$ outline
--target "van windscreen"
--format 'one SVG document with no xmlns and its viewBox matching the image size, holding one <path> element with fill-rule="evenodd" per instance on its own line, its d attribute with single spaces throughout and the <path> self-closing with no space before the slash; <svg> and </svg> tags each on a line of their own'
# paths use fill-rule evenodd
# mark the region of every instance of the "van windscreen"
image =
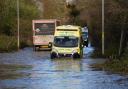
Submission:
<svg viewBox="0 0 128 89">
<path fill-rule="evenodd" d="M 70 36 L 58 36 L 54 38 L 54 46 L 59 47 L 77 47 L 78 45 L 78 37 Z"/>
</svg>

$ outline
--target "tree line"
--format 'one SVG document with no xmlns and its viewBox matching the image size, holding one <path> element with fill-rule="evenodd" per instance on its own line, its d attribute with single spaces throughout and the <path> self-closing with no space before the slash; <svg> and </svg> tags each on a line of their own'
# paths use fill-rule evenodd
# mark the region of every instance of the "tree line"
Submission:
<svg viewBox="0 0 128 89">
<path fill-rule="evenodd" d="M 96 50 L 96 54 L 100 56 L 101 55 L 102 35 L 102 17 L 102 0 L 78 0 L 77 5 L 74 7 L 70 7 L 73 9 L 69 9 L 65 7 L 65 0 L 43 0 L 46 7 L 44 11 L 47 18 L 65 18 L 63 19 L 62 20 L 64 25 L 65 24 L 73 24 L 75 20 L 75 25 L 88 26 L 89 30 L 89 33 L 92 45 L 94 46 Z M 105 56 L 114 56 L 118 57 L 121 55 L 126 54 L 126 51 L 128 39 L 128 8 L 128 1 L 126 0 L 105 0 Z M 121 51 L 121 52 L 119 55 L 119 51 Z M 121 35 L 122 35 L 122 39 L 121 40 Z M 53 4 L 51 5 L 48 4 Z M 55 3 L 52 3 L 53 2 Z M 123 33 L 123 36 L 122 34 Z"/>
<path fill-rule="evenodd" d="M 13 50 L 17 48 L 16 46 L 17 42 L 17 0 L 0 0 L 0 22 L 1 20 L 0 27 L 0 50 L 2 51 L 6 51 Z M 29 45 L 31 44 L 32 28 L 32 24 L 31 24 L 33 19 L 41 18 L 39 16 L 39 11 L 33 0 L 19 0 L 19 5 L 20 3 L 19 7 L 20 15 L 20 40 L 21 46 Z"/>
</svg>

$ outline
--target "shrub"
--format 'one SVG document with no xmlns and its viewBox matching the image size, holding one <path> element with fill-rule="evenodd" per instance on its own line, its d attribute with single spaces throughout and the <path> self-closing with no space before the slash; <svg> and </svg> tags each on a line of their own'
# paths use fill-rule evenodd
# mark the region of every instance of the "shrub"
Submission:
<svg viewBox="0 0 128 89">
<path fill-rule="evenodd" d="M 0 35 L 0 52 L 2 52 L 9 51 L 7 52 L 14 50 L 18 49 L 17 48 L 17 41 L 16 37 L 13 36 L 12 38 L 12 36 Z"/>
</svg>

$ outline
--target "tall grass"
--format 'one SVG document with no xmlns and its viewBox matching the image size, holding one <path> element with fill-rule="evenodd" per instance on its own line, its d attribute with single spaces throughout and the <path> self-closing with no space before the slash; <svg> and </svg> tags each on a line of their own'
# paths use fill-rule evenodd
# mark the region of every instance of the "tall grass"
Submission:
<svg viewBox="0 0 128 89">
<path fill-rule="evenodd" d="M 8 52 L 14 50 L 18 49 L 17 48 L 17 41 L 16 37 L 13 36 L 12 38 L 12 36 L 0 35 L 0 52 Z"/>
<path fill-rule="evenodd" d="M 14 50 L 18 49 L 17 48 L 17 36 L 16 38 L 17 30 L 17 12 L 16 14 L 17 7 L 16 9 L 17 4 L 16 0 L 0 0 L 0 22 L 1 20 L 0 27 L 0 52 L 6 52 Z M 19 5 L 20 3 L 19 7 L 20 13 L 20 47 L 22 48 L 32 44 L 32 20 L 35 19 L 39 19 L 41 14 L 43 13 L 38 13 L 40 12 L 34 1 L 35 0 L 19 0 Z"/>
</svg>

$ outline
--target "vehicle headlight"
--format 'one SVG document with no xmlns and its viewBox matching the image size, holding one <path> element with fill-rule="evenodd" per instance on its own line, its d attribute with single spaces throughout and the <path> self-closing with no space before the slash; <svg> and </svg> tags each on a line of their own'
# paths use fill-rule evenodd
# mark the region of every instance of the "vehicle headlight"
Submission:
<svg viewBox="0 0 128 89">
<path fill-rule="evenodd" d="M 51 45 L 53 44 L 48 44 L 49 47 L 53 46 Z"/>
<path fill-rule="evenodd" d="M 87 41 L 87 39 L 84 39 L 84 41 Z"/>
<path fill-rule="evenodd" d="M 72 53 L 79 53 L 79 49 L 75 49 L 75 51 L 74 49 Z"/>
</svg>

